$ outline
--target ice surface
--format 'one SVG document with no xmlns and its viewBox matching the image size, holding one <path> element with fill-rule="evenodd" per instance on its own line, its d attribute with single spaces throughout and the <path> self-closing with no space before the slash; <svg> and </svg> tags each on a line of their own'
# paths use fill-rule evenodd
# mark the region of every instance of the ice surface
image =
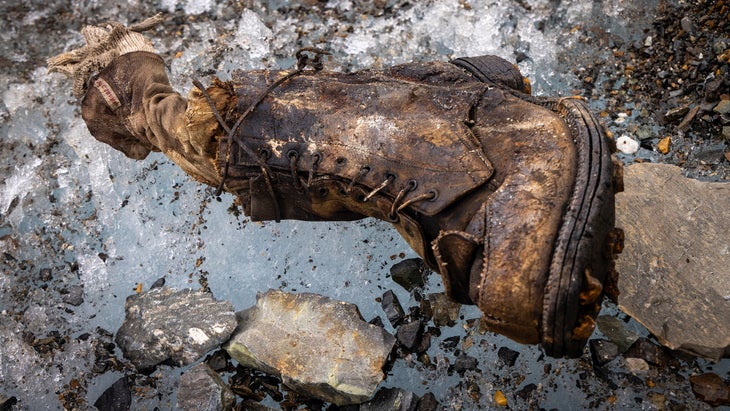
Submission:
<svg viewBox="0 0 730 411">
<path fill-rule="evenodd" d="M 27 65 L 0 74 L 2 157 L 0 191 L 0 267 L 0 394 L 18 397 L 20 409 L 60 409 L 59 393 L 68 392 L 72 378 L 81 382 L 87 407 L 122 373 L 91 374 L 96 327 L 113 332 L 122 324 L 124 300 L 140 282 L 145 290 L 163 275 L 172 288 L 209 286 L 217 299 L 229 299 L 238 310 L 254 305 L 256 293 L 270 288 L 318 293 L 357 304 L 366 320 L 383 314 L 377 298 L 392 288 L 406 308 L 417 304 L 412 296 L 391 281 L 387 272 L 393 263 L 416 256 L 388 224 L 372 220 L 349 223 L 253 223 L 231 211 L 233 197 L 225 195 L 217 202 L 210 189 L 196 183 L 162 155 L 154 154 L 137 163 L 89 136 L 67 80 L 59 75 L 46 75 L 44 58 L 79 46 L 81 22 L 134 21 L 164 10 L 176 21 L 150 35 L 171 69 L 171 80 L 176 89 L 187 94 L 194 76 L 209 82 L 209 73 L 228 78 L 233 69 L 290 68 L 297 47 L 322 45 L 334 53 L 326 68 L 342 70 L 490 53 L 515 61 L 518 55 L 528 56 L 518 64 L 538 94 L 568 94 L 579 83 L 572 69 L 606 51 L 582 43 L 572 28 L 597 21 L 629 41 L 652 20 L 631 20 L 623 10 L 632 5 L 621 0 L 600 2 L 533 0 L 518 2 L 436 0 L 412 3 L 389 1 L 389 10 L 364 13 L 361 2 L 332 0 L 315 10 L 300 4 L 313 2 L 256 1 L 216 3 L 209 0 L 162 0 L 145 5 L 138 2 L 44 2 L 13 2 L 4 15 L 21 15 L 0 34 L 3 57 Z M 576 388 L 578 361 L 540 360 L 541 350 L 517 344 L 498 336 L 469 334 L 462 323 L 442 329 L 441 339 L 456 334 L 475 343 L 462 351 L 479 359 L 481 372 L 471 376 L 480 383 L 483 407 L 494 389 L 512 390 L 531 382 L 537 385 L 541 408 L 565 408 L 566 403 L 586 408 L 591 400 Z M 421 394 L 432 390 L 440 400 L 460 398 L 465 409 L 476 407 L 457 386 L 465 379 L 445 372 L 454 354 L 431 349 L 438 371 L 427 370 L 412 358 L 398 361 L 385 383 Z M 181 369 L 160 367 L 156 391 L 135 398 L 137 409 L 170 408 L 175 402 L 174 388 Z M 58 355 L 39 353 L 24 337 L 42 338 L 57 330 L 69 340 Z M 521 353 L 514 369 L 500 368 L 495 348 L 507 346 Z M 84 304 L 74 308 L 62 302 L 63 290 L 74 284 L 83 284 Z M 630 387 L 616 388 L 617 408 L 635 407 L 634 397 L 644 395 Z M 24 37 L 38 21 L 49 24 L 44 32 Z M 441 291 L 440 278 L 432 274 L 427 292 Z M 464 320 L 480 316 L 474 307 L 463 307 Z M 612 390 L 597 384 L 596 395 L 608 396 Z M 633 9 L 654 9 L 654 2 L 647 1 Z M 86 342 L 78 338 L 86 332 L 95 335 Z M 59 23 L 50 24 L 47 16 L 59 16 Z M 554 372 L 544 373 L 544 364 L 550 364 Z"/>
</svg>

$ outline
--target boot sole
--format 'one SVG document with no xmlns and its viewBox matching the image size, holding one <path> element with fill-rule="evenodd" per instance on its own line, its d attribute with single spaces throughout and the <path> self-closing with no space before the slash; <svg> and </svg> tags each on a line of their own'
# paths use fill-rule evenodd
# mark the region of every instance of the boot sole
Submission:
<svg viewBox="0 0 730 411">
<path fill-rule="evenodd" d="M 542 100 L 542 105 L 546 105 L 562 116 L 569 126 L 578 152 L 578 166 L 574 189 L 558 233 L 543 298 L 542 345 L 547 354 L 556 357 L 577 357 L 581 355 L 586 342 L 595 329 L 595 318 L 600 310 L 607 278 L 613 269 L 613 252 L 610 242 L 615 223 L 614 198 L 614 187 L 610 146 L 604 130 L 582 99 L 576 98 Z"/>
</svg>

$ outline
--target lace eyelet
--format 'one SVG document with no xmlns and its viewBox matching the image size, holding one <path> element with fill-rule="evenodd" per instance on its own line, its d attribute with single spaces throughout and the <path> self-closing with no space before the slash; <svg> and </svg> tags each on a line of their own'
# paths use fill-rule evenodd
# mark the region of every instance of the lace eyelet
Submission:
<svg viewBox="0 0 730 411">
<path fill-rule="evenodd" d="M 287 157 L 297 159 L 299 158 L 299 154 L 297 150 L 292 149 L 287 152 Z"/>
<path fill-rule="evenodd" d="M 437 190 L 435 189 L 431 189 L 427 191 L 428 192 L 426 193 L 431 195 L 431 198 L 425 201 L 434 201 L 438 198 L 439 194 Z"/>
</svg>

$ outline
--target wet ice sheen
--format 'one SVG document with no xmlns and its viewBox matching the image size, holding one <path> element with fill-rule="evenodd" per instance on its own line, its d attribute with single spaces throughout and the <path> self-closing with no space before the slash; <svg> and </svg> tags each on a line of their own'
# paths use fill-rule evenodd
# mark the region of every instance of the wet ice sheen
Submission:
<svg viewBox="0 0 730 411">
<path fill-rule="evenodd" d="M 32 263 L 21 270 L 16 262 L 0 275 L 0 331 L 0 366 L 1 394 L 17 396 L 24 409 L 58 409 L 58 393 L 68 389 L 69 380 L 83 377 L 93 365 L 92 347 L 75 337 L 98 326 L 113 332 L 121 326 L 125 298 L 140 282 L 145 288 L 164 275 L 170 288 L 199 287 L 198 280 L 204 275 L 216 299 L 232 301 L 237 311 L 254 305 L 257 290 L 309 291 L 356 304 L 366 319 L 384 315 L 376 298 L 392 288 L 406 308 L 417 303 L 387 276 L 391 264 L 416 255 L 388 224 L 371 220 L 349 223 L 252 223 L 227 211 L 233 198 L 225 195 L 220 203 L 163 156 L 156 153 L 137 163 L 90 137 L 69 91 L 71 83 L 38 67 L 27 81 L 1 72 L 2 100 L 8 114 L 0 125 L 3 141 L 3 157 L 0 195 L 0 251 Z M 563 29 L 589 21 L 599 4 L 605 16 L 617 16 L 612 30 L 628 30 L 619 13 L 623 2 L 543 1 L 527 0 L 530 12 L 515 2 L 462 2 L 447 0 L 421 2 L 382 16 L 365 15 L 341 22 L 331 17 L 300 20 L 265 13 L 285 1 L 254 2 L 255 10 L 215 20 L 205 18 L 187 22 L 182 32 L 184 39 L 154 38 L 155 45 L 170 65 L 173 86 L 185 94 L 190 88 L 191 76 L 212 71 L 226 79 L 235 68 L 289 68 L 294 50 L 303 45 L 327 46 L 334 54 L 327 67 L 341 70 L 490 53 L 514 60 L 516 50 L 531 57 L 519 64 L 538 94 L 563 94 L 577 83 L 571 69 L 559 61 L 561 49 L 575 44 L 577 37 Z M 142 14 L 136 2 L 119 3 L 102 0 L 88 3 L 72 2 L 87 21 L 138 20 L 159 10 L 183 12 L 185 19 L 206 12 L 219 16 L 229 11 L 208 0 L 160 0 Z M 467 401 L 453 388 L 461 378 L 445 374 L 452 354 L 433 350 L 432 360 L 441 372 L 418 370 L 409 359 L 399 361 L 386 383 L 421 394 L 432 390 L 440 400 Z M 498 336 L 487 336 L 487 347 L 478 346 L 482 336 L 474 336 L 475 344 L 464 352 L 479 358 L 483 374 L 480 387 L 486 398 L 496 388 L 491 377 L 497 363 L 496 348 L 506 345 L 522 353 L 513 372 L 527 377 L 523 384 L 543 382 L 539 349 L 517 345 Z M 53 329 L 72 339 L 56 357 L 41 356 L 21 340 L 24 331 L 42 338 Z M 161 367 L 161 397 L 135 398 L 137 408 L 175 404 L 174 383 L 181 370 Z M 560 407 L 567 398 L 576 397 L 574 376 L 567 372 L 553 377 L 550 394 L 540 403 L 543 408 Z M 54 54 L 79 46 L 80 36 L 69 29 L 37 43 Z M 57 290 L 77 282 L 84 285 L 84 303 L 67 313 Z M 92 403 L 120 375 L 109 372 L 88 381 L 87 404 Z M 7 43 L 44 14 L 40 11 L 28 14 L 18 25 L 0 35 Z M 355 14 L 354 1 L 330 0 L 323 8 Z M 630 388 L 618 392 L 617 405 L 630 404 L 634 395 Z M 347 37 L 330 36 L 327 27 L 352 26 Z M 40 288 L 40 269 L 50 269 L 53 276 L 46 289 Z M 461 323 L 452 328 L 444 327 L 442 337 L 465 334 Z M 439 278 L 431 276 L 429 293 L 440 290 Z M 465 319 L 479 316 L 474 307 L 461 310 Z M 556 368 L 573 368 L 570 361 L 549 361 Z M 46 152 L 36 149 L 54 139 Z M 14 50 L 16 61 L 25 59 Z"/>
</svg>

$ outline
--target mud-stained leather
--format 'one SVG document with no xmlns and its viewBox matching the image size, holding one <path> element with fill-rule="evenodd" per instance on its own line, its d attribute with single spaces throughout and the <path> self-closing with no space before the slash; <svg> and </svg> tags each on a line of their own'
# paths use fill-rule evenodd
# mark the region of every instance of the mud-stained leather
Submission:
<svg viewBox="0 0 730 411">
<path fill-rule="evenodd" d="M 290 170 L 290 153 L 298 153 L 298 170 L 316 167 L 315 174 L 324 178 L 357 179 L 358 184 L 374 189 L 390 176 L 395 179 L 379 193 L 392 198 L 411 180 L 417 182 L 415 189 L 407 194 L 412 198 L 432 192 L 435 198 L 413 204 L 417 211 L 426 215 L 434 215 L 489 179 L 494 171 L 483 148 L 468 126 L 469 112 L 484 90 L 484 85 L 472 84 L 462 87 L 430 85 L 393 79 L 374 72 L 361 72 L 356 75 L 337 73 L 299 75 L 289 80 L 270 93 L 243 123 L 239 137 L 258 153 L 265 152 L 266 164 L 273 169 Z M 243 112 L 267 86 L 285 74 L 281 72 L 235 72 L 234 81 L 239 103 L 239 112 Z M 229 178 L 245 178 L 258 173 L 259 160 L 234 147 L 230 155 Z M 358 177 L 363 167 L 368 167 L 374 171 Z M 222 166 L 225 156 L 222 151 L 219 157 Z"/>
</svg>

